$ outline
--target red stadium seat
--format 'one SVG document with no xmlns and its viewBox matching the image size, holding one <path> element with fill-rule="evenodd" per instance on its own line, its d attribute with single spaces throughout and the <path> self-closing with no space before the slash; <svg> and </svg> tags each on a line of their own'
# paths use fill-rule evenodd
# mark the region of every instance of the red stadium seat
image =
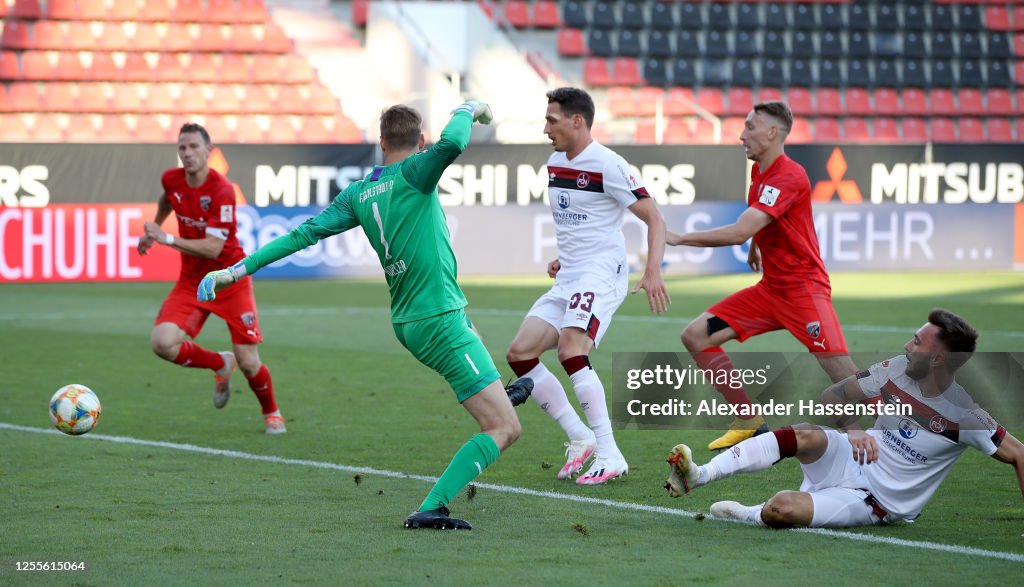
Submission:
<svg viewBox="0 0 1024 587">
<path fill-rule="evenodd" d="M 94 120 L 97 115 L 91 114 L 79 114 L 69 118 L 68 128 L 65 135 L 65 140 L 72 142 L 77 142 L 81 143 L 88 142 L 114 142 L 101 135 L 97 130 Z"/>
<path fill-rule="evenodd" d="M 637 144 L 655 144 L 657 140 L 656 131 L 656 122 L 652 120 L 638 120 L 634 129 L 633 138 L 633 142 Z"/>
<path fill-rule="evenodd" d="M 218 23 L 233 23 L 239 21 L 239 16 L 236 11 L 233 0 L 207 0 L 206 21 Z"/>
<path fill-rule="evenodd" d="M 254 84 L 246 87 L 244 98 L 240 99 L 240 107 L 243 112 L 251 114 L 268 114 L 276 112 L 273 99 L 267 85 L 263 84 Z"/>
<path fill-rule="evenodd" d="M 9 102 L 7 110 L 15 112 L 32 112 L 37 111 L 42 99 L 42 94 L 37 84 L 33 82 L 12 83 L 8 90 Z"/>
<path fill-rule="evenodd" d="M 56 54 L 58 57 L 54 72 L 54 79 L 67 80 L 86 80 L 91 79 L 92 74 L 83 64 L 79 52 L 75 51 L 63 51 Z"/>
<path fill-rule="evenodd" d="M 981 91 L 975 88 L 963 88 L 958 91 L 958 113 L 962 114 L 979 115 L 984 115 L 987 111 L 984 101 L 984 97 Z"/>
<path fill-rule="evenodd" d="M 789 87 L 786 93 L 786 100 L 795 116 L 809 116 L 814 114 L 815 110 L 812 100 L 812 95 L 809 89 L 800 87 Z"/>
<path fill-rule="evenodd" d="M 550 29 L 559 28 L 562 24 L 559 12 L 558 3 L 552 0 L 534 0 L 533 5 L 534 14 L 533 17 L 533 26 L 537 28 Z"/>
<path fill-rule="evenodd" d="M 726 114 L 736 116 L 745 115 L 752 109 L 754 102 L 753 94 L 750 88 L 734 87 L 727 90 L 727 103 Z"/>
<path fill-rule="evenodd" d="M 292 51 L 292 41 L 279 26 L 268 20 L 263 29 L 262 51 L 272 53 L 287 53 Z"/>
<path fill-rule="evenodd" d="M 758 102 L 779 101 L 783 101 L 783 94 L 781 90 L 777 88 L 763 87 L 757 91 L 756 100 Z M 743 113 L 744 114 L 749 113 L 750 107 L 748 111 Z M 791 109 L 792 111 L 792 105 L 790 105 Z"/>
<path fill-rule="evenodd" d="M 282 144 L 292 144 L 298 142 L 298 135 L 288 116 L 270 116 L 269 125 L 265 134 L 266 141 L 269 143 Z"/>
<path fill-rule="evenodd" d="M 111 106 L 107 90 L 109 84 L 103 83 L 88 82 L 78 84 L 78 99 L 76 104 L 78 112 L 107 112 L 111 110 Z"/>
<path fill-rule="evenodd" d="M 201 118 L 191 115 L 179 117 L 170 125 L 170 130 L 176 135 L 181 126 L 186 122 L 197 122 L 203 125 L 208 132 L 214 144 L 221 144 L 234 143 L 238 142 L 236 131 L 228 123 L 226 117 L 220 116 L 208 116 Z"/>
<path fill-rule="evenodd" d="M 65 82 L 56 82 L 45 84 L 42 91 L 43 103 L 43 109 L 52 112 L 73 112 L 77 110 L 77 89 L 74 84 Z"/>
<path fill-rule="evenodd" d="M 231 51 L 243 53 L 253 53 L 262 51 L 262 41 L 256 36 L 255 29 L 255 25 L 241 24 L 230 27 L 231 33 L 229 39 L 229 46 Z"/>
<path fill-rule="evenodd" d="M 214 85 L 209 98 L 207 110 L 214 114 L 230 114 L 239 113 L 242 109 L 236 92 L 233 86 L 225 85 Z"/>
<path fill-rule="evenodd" d="M 121 75 L 120 79 L 124 81 L 156 81 L 158 79 L 158 72 L 152 68 L 143 54 L 135 52 L 125 53 L 125 59 L 123 67 L 121 69 Z"/>
<path fill-rule="evenodd" d="M 17 53 L 10 51 L 0 51 L 0 80 L 15 80 L 22 78 L 18 61 Z"/>
<path fill-rule="evenodd" d="M 111 20 L 125 22 L 134 22 L 144 20 L 143 15 L 140 11 L 140 7 L 137 0 L 113 0 L 113 4 L 109 10 L 107 18 Z"/>
<path fill-rule="evenodd" d="M 612 60 L 612 71 L 613 83 L 623 85 L 638 86 L 646 83 L 641 75 L 637 59 L 629 57 L 617 57 Z"/>
<path fill-rule="evenodd" d="M 19 114 L 2 114 L 0 117 L 0 142 L 25 142 L 31 140 L 30 130 L 26 116 Z"/>
<path fill-rule="evenodd" d="M 100 116 L 99 120 L 98 133 L 103 142 L 132 143 L 135 139 L 135 134 L 129 125 L 127 116 L 118 114 L 106 114 Z"/>
<path fill-rule="evenodd" d="M 1013 30 L 1010 20 L 1010 15 L 1005 6 L 989 6 L 984 9 L 983 15 L 985 27 L 992 30 L 1006 31 Z"/>
<path fill-rule="evenodd" d="M 926 143 L 928 140 L 928 125 L 924 118 L 904 118 L 902 122 L 902 137 L 905 142 Z"/>
<path fill-rule="evenodd" d="M 1009 118 L 988 118 L 987 123 L 987 138 L 989 142 L 1008 143 L 1013 143 L 1018 139 L 1014 134 L 1014 129 Z"/>
<path fill-rule="evenodd" d="M 352 12 L 353 24 L 359 27 L 365 27 L 368 20 L 368 12 L 370 0 L 352 0 L 352 4 L 351 8 Z"/>
<path fill-rule="evenodd" d="M 530 27 L 532 22 L 530 12 L 530 8 L 528 3 L 522 0 L 507 0 L 504 4 L 504 16 L 513 27 L 520 28 L 526 28 Z"/>
<path fill-rule="evenodd" d="M 861 88 L 848 88 L 845 95 L 846 107 L 846 113 L 859 116 L 868 116 L 875 113 L 868 90 Z"/>
<path fill-rule="evenodd" d="M 312 114 L 329 115 L 334 114 L 340 111 L 338 99 L 329 89 L 319 84 L 315 84 L 309 88 L 310 92 L 307 102 L 308 109 L 306 113 Z"/>
<path fill-rule="evenodd" d="M 9 18 L 24 20 L 39 20 L 42 16 L 39 0 L 14 0 L 14 3 L 8 13 Z"/>
<path fill-rule="evenodd" d="M 140 10 L 140 19 L 148 21 L 158 22 L 179 21 L 179 16 L 182 16 L 182 2 L 173 0 L 144 0 Z"/>
<path fill-rule="evenodd" d="M 666 90 L 664 96 L 664 100 L 663 115 L 673 117 L 691 115 L 694 113 L 693 105 L 696 103 L 691 88 L 673 87 Z"/>
<path fill-rule="evenodd" d="M 160 37 L 161 51 L 168 52 L 193 52 L 194 44 L 194 39 L 189 29 L 189 25 L 182 23 L 167 23 L 165 32 Z"/>
<path fill-rule="evenodd" d="M 36 22 L 34 26 L 34 40 L 32 44 L 36 49 L 57 50 L 65 50 L 68 48 L 66 43 L 64 23 L 50 20 L 42 20 Z"/>
<path fill-rule="evenodd" d="M 607 86 L 612 84 L 612 78 L 609 72 L 608 64 L 603 58 L 597 57 L 586 57 L 583 63 L 583 80 L 587 85 L 594 86 Z"/>
<path fill-rule="evenodd" d="M 123 73 L 114 60 L 113 54 L 105 52 L 95 52 L 93 53 L 85 53 L 91 58 L 91 63 L 87 71 L 89 79 L 96 81 L 113 81 L 121 79 Z"/>
<path fill-rule="evenodd" d="M 952 115 L 956 113 L 955 99 L 952 91 L 948 89 L 936 88 L 931 91 L 930 96 L 930 113 L 933 115 Z"/>
<path fill-rule="evenodd" d="M 53 63 L 46 52 L 38 51 L 26 51 L 21 54 L 21 66 L 22 78 L 28 80 L 48 80 L 53 79 L 56 75 Z"/>
<path fill-rule="evenodd" d="M 734 116 L 730 116 L 722 119 L 721 134 L 721 140 L 722 144 L 733 144 L 739 142 L 739 138 L 745 127 L 745 117 Z"/>
<path fill-rule="evenodd" d="M 225 32 L 221 25 L 217 24 L 204 23 L 200 25 L 198 36 L 194 40 L 194 45 L 193 50 L 198 51 L 221 52 L 231 50 L 230 39 Z"/>
<path fill-rule="evenodd" d="M 305 114 L 308 110 L 307 101 L 298 87 L 291 85 L 279 85 L 276 100 L 275 99 L 276 112 L 281 113 Z"/>
<path fill-rule="evenodd" d="M 873 119 L 873 140 L 876 142 L 885 142 L 889 143 L 898 141 L 901 139 L 899 126 L 895 118 L 885 117 L 877 117 Z"/>
<path fill-rule="evenodd" d="M 54 20 L 73 20 L 77 19 L 77 9 L 75 0 L 47 0 L 46 18 Z"/>
<path fill-rule="evenodd" d="M 1018 57 L 1024 57 L 1024 34 L 1019 33 L 1014 35 L 1013 40 L 1013 54 Z"/>
<path fill-rule="evenodd" d="M 243 55 L 234 53 L 228 53 L 220 56 L 220 59 L 214 59 L 212 62 L 216 68 L 217 74 L 221 83 L 250 83 L 251 81 L 249 58 Z"/>
<path fill-rule="evenodd" d="M 842 96 L 839 90 L 834 88 L 818 88 L 816 92 L 816 113 L 823 115 L 840 115 L 845 111 L 843 105 Z"/>
<path fill-rule="evenodd" d="M 810 124 L 807 118 L 802 117 L 794 119 L 792 128 L 785 141 L 790 144 L 801 144 L 811 142 L 812 133 L 811 132 Z"/>
<path fill-rule="evenodd" d="M 65 137 L 65 131 L 60 119 L 61 115 L 51 114 L 40 114 L 34 116 L 34 121 L 31 127 L 30 137 L 33 142 L 59 143 L 64 141 Z"/>
<path fill-rule="evenodd" d="M 30 33 L 30 27 L 28 23 L 14 20 L 7 20 L 3 25 L 2 39 L 0 37 L 0 48 L 11 50 L 21 50 L 34 48 Z"/>
<path fill-rule="evenodd" d="M 315 73 L 310 63 L 302 56 L 295 54 L 288 54 L 284 56 L 285 62 L 283 73 L 283 81 L 287 83 L 307 84 L 313 82 L 316 78 Z"/>
<path fill-rule="evenodd" d="M 267 138 L 263 128 L 259 121 L 258 117 L 252 116 L 238 116 L 236 132 L 236 139 L 238 143 L 258 144 L 266 142 Z"/>
<path fill-rule="evenodd" d="M 617 117 L 627 117 L 636 115 L 636 100 L 633 87 L 628 86 L 613 86 L 608 89 L 607 98 L 607 107 L 611 115 Z"/>
<path fill-rule="evenodd" d="M 189 81 L 206 83 L 223 82 L 229 81 L 222 78 L 222 69 L 219 63 L 219 59 L 215 58 L 216 54 L 206 53 L 193 53 L 190 57 L 190 61 L 186 69 Z"/>
<path fill-rule="evenodd" d="M 169 142 L 175 140 L 169 128 L 161 121 L 161 117 L 148 115 L 142 115 L 137 118 L 134 136 L 136 141 L 140 142 L 155 143 Z"/>
<path fill-rule="evenodd" d="M 142 104 L 143 110 L 153 113 L 176 113 L 183 110 L 183 108 L 179 108 L 177 100 L 172 90 L 172 86 L 165 84 L 152 84 L 148 86 L 145 99 Z"/>
<path fill-rule="evenodd" d="M 113 86 L 113 93 L 110 102 L 110 111 L 117 113 L 134 113 L 144 111 L 143 104 L 143 94 L 148 92 L 147 84 L 117 84 Z"/>
<path fill-rule="evenodd" d="M 268 12 L 263 0 L 239 0 L 238 9 L 238 17 L 240 22 L 255 24 L 264 23 L 268 18 Z"/>
<path fill-rule="evenodd" d="M 299 122 L 299 128 L 297 132 L 297 142 L 307 144 L 323 144 L 334 143 L 334 119 L 330 117 L 312 116 L 303 116 L 298 118 Z"/>
<path fill-rule="evenodd" d="M 651 86 L 645 86 L 638 89 L 635 94 L 634 111 L 637 116 L 655 116 L 659 101 L 661 102 L 664 111 L 664 89 L 659 87 Z"/>
<path fill-rule="evenodd" d="M 165 25 L 155 23 L 141 22 L 135 23 L 134 34 L 127 36 L 129 50 L 147 52 L 174 51 L 174 49 L 167 47 L 164 42 L 161 32 Z"/>
<path fill-rule="evenodd" d="M 83 21 L 74 21 L 66 23 L 65 49 L 85 51 L 90 51 L 95 49 L 97 44 L 96 40 L 92 32 L 90 23 Z"/>
<path fill-rule="evenodd" d="M 160 53 L 156 64 L 155 71 L 156 79 L 163 82 L 186 81 L 190 78 L 187 72 L 178 53 Z"/>
<path fill-rule="evenodd" d="M 701 108 L 717 116 L 725 114 L 725 108 L 724 99 L 721 90 L 717 88 L 704 87 L 698 90 L 696 97 L 696 102 Z"/>
<path fill-rule="evenodd" d="M 702 119 L 697 119 L 691 137 L 692 142 L 700 144 L 716 144 L 716 139 L 713 126 L 709 121 Z M 722 141 L 727 141 L 723 134 L 721 138 Z"/>
<path fill-rule="evenodd" d="M 902 94 L 903 110 L 904 113 L 915 115 L 925 115 L 929 113 L 929 109 L 927 95 L 924 90 L 916 88 L 908 88 L 903 90 Z"/>
<path fill-rule="evenodd" d="M 1012 115 L 1016 114 L 1013 104 L 1013 97 L 1009 90 L 998 88 L 988 89 L 986 98 L 987 100 L 987 110 L 989 114 L 1000 115 Z"/>
<path fill-rule="evenodd" d="M 838 142 L 841 136 L 840 127 L 837 120 L 833 118 L 823 118 L 819 117 L 814 122 L 813 142 L 820 143 L 831 143 Z"/>
<path fill-rule="evenodd" d="M 109 18 L 105 0 L 78 0 L 78 14 L 77 18 L 84 21 L 101 21 Z"/>
<path fill-rule="evenodd" d="M 871 140 L 871 134 L 866 119 L 857 117 L 848 117 L 843 120 L 842 127 L 842 134 L 844 139 L 849 142 L 865 142 Z"/>
<path fill-rule="evenodd" d="M 122 24 L 118 22 L 104 22 L 101 29 L 93 29 L 97 32 L 94 41 L 96 49 L 108 51 L 125 51 L 132 48 Z"/>
<path fill-rule="evenodd" d="M 895 90 L 890 88 L 879 88 L 873 91 L 874 110 L 875 114 L 893 116 L 902 112 L 899 93 Z"/>
<path fill-rule="evenodd" d="M 957 140 L 956 126 L 952 120 L 948 118 L 932 118 L 930 128 L 930 141 L 940 143 L 955 143 Z"/>
<path fill-rule="evenodd" d="M 959 125 L 958 137 L 961 142 L 980 143 L 986 141 L 985 131 L 985 127 L 981 119 L 972 117 L 964 117 L 959 119 Z"/>
<path fill-rule="evenodd" d="M 570 57 L 585 56 L 589 54 L 581 29 L 565 28 L 559 30 L 557 34 L 557 48 L 559 55 Z"/>
<path fill-rule="evenodd" d="M 670 118 L 665 129 L 663 137 L 663 143 L 670 144 L 687 144 L 693 140 L 693 134 L 689 125 L 686 120 L 678 118 Z"/>
</svg>

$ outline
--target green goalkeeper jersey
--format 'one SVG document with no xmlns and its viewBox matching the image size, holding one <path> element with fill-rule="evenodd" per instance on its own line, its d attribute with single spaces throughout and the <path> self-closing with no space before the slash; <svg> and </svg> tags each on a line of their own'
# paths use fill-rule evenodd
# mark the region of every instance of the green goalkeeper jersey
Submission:
<svg viewBox="0 0 1024 587">
<path fill-rule="evenodd" d="M 385 167 L 378 166 L 365 178 L 349 185 L 324 211 L 244 259 L 248 274 L 326 238 L 361 225 L 383 268 L 391 295 L 392 323 L 402 323 L 423 319 L 467 306 L 467 301 L 457 283 L 457 262 L 451 246 L 450 235 L 437 193 L 437 184 L 443 172 L 468 145 L 473 119 L 470 113 L 457 112 L 445 127 L 438 142 L 428 149 Z"/>
</svg>

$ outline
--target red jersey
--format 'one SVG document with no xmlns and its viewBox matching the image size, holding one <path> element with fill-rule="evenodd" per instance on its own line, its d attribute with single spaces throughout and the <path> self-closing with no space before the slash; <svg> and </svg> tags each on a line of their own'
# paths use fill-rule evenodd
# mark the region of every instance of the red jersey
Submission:
<svg viewBox="0 0 1024 587">
<path fill-rule="evenodd" d="M 187 184 L 185 169 L 173 168 L 164 172 L 161 180 L 164 192 L 177 217 L 179 236 L 188 239 L 203 239 L 210 236 L 225 240 L 224 248 L 216 259 L 207 259 L 183 253 L 179 281 L 199 283 L 208 272 L 228 267 L 244 258 L 245 254 L 236 237 L 235 198 L 234 187 L 223 175 L 212 169 L 203 185 L 195 189 Z"/>
<path fill-rule="evenodd" d="M 780 289 L 802 289 L 819 286 L 830 292 L 830 281 L 820 254 L 812 216 L 810 182 L 803 167 L 783 154 L 762 174 L 758 163 L 753 164 L 747 205 L 769 214 L 774 220 L 755 235 L 754 239 L 761 252 L 765 284 Z"/>
</svg>

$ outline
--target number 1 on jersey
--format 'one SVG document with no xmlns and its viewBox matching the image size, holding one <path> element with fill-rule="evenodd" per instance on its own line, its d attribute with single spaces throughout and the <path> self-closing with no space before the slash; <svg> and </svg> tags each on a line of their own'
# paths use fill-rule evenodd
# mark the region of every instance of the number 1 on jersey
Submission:
<svg viewBox="0 0 1024 587">
<path fill-rule="evenodd" d="M 372 205 L 373 214 L 379 229 L 380 235 L 380 241 L 385 249 L 385 255 L 387 259 L 391 258 L 389 250 L 389 245 L 385 236 L 381 216 L 379 210 L 378 204 L 375 200 Z"/>
</svg>

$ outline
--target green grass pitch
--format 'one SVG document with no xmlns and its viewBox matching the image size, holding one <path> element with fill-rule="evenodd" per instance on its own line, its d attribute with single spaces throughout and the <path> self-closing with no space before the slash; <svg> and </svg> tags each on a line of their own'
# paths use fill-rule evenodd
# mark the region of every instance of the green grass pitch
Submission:
<svg viewBox="0 0 1024 587">
<path fill-rule="evenodd" d="M 271 370 L 289 433 L 279 437 L 264 436 L 257 402 L 240 376 L 233 381 L 234 397 L 224 411 L 212 409 L 210 374 L 162 362 L 149 351 L 150 323 L 170 284 L 2 285 L 0 301 L 0 583 L 127 585 L 332 584 L 356 585 L 667 584 L 809 584 L 883 581 L 890 584 L 1015 584 L 1024 568 L 1024 502 L 1011 468 L 969 450 L 915 524 L 837 532 L 770 531 L 702 518 L 711 502 L 725 498 L 754 503 L 800 483 L 798 464 L 788 461 L 766 472 L 735 477 L 676 500 L 664 495 L 665 453 L 677 442 L 689 442 L 702 463 L 713 431 L 621 430 L 616 436 L 632 467 L 629 476 L 605 486 L 584 488 L 553 478 L 562 461 L 562 432 L 531 402 L 519 408 L 523 437 L 480 478 L 474 497 L 462 494 L 452 504 L 453 513 L 474 523 L 472 533 L 411 532 L 401 527 L 458 447 L 477 429 L 440 377 L 415 362 L 393 337 L 383 281 L 257 281 L 263 336 L 261 355 Z M 1024 351 L 1024 273 L 842 274 L 833 276 L 835 305 L 852 351 L 899 351 L 932 307 L 943 306 L 962 314 L 981 331 L 980 351 Z M 756 280 L 752 275 L 670 278 L 673 302 L 668 316 L 652 317 L 642 293 L 626 300 L 592 362 L 608 385 L 613 352 L 682 350 L 678 335 L 685 323 L 719 298 Z M 529 305 L 548 285 L 547 279 L 464 279 L 470 314 L 506 378 L 505 350 Z M 95 389 L 105 408 L 97 430 L 79 439 L 48 433 L 47 400 L 58 387 L 76 381 Z M 86 560 L 92 568 L 79 573 L 12 573 L 14 560 Z M 801 350 L 787 333 L 775 333 L 725 347 L 730 351 Z M 212 317 L 198 342 L 214 350 L 228 348 L 226 328 Z"/>
</svg>

